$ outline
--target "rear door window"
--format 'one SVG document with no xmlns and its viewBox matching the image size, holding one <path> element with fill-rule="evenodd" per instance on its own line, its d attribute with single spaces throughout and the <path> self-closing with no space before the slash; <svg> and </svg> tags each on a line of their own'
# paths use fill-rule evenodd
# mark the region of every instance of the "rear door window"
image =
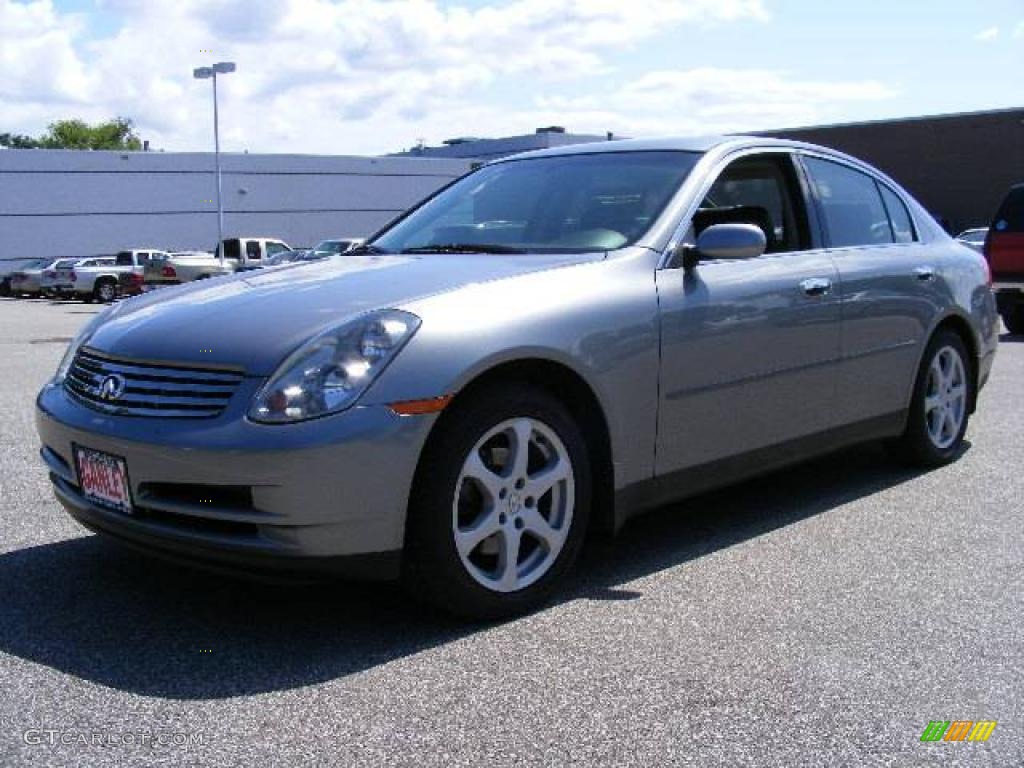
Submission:
<svg viewBox="0 0 1024 768">
<path fill-rule="evenodd" d="M 260 244 L 258 241 L 250 240 L 246 242 L 246 254 L 247 260 L 259 260 L 261 257 Z"/>
<path fill-rule="evenodd" d="M 229 239 L 224 241 L 224 258 L 238 260 L 241 258 L 241 245 L 239 239 Z"/>
<path fill-rule="evenodd" d="M 133 262 L 132 253 L 128 251 L 124 251 L 116 254 L 116 263 L 120 266 L 132 266 Z"/>
<path fill-rule="evenodd" d="M 896 242 L 886 209 L 877 185 L 872 177 L 839 163 L 807 156 L 804 161 L 819 202 L 829 243 L 836 248 L 890 244 Z"/>
</svg>

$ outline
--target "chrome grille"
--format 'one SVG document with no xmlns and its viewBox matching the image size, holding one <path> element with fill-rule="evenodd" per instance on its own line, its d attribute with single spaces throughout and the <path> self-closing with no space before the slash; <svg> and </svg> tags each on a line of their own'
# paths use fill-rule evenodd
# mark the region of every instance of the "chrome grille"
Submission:
<svg viewBox="0 0 1024 768">
<path fill-rule="evenodd" d="M 241 372 L 205 369 L 197 367 L 164 365 L 113 358 L 83 349 L 78 352 L 64 382 L 65 389 L 85 404 L 98 410 L 119 415 L 176 418 L 212 418 L 221 413 L 243 377 Z"/>
</svg>

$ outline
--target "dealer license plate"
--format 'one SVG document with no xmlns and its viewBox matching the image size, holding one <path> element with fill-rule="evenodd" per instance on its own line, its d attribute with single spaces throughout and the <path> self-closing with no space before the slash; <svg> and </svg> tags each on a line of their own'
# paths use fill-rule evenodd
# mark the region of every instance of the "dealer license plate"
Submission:
<svg viewBox="0 0 1024 768">
<path fill-rule="evenodd" d="M 73 446 L 78 476 L 83 495 L 89 500 L 101 505 L 127 513 L 133 512 L 126 463 L 123 458 L 80 446 Z"/>
</svg>

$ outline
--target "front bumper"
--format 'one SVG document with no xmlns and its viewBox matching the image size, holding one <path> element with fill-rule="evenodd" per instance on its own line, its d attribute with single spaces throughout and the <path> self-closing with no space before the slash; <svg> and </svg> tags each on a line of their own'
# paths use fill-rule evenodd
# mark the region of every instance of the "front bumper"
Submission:
<svg viewBox="0 0 1024 768">
<path fill-rule="evenodd" d="M 42 442 L 41 457 L 49 470 L 57 500 L 86 527 L 171 558 L 232 569 L 304 573 L 329 570 L 363 576 L 397 576 L 410 488 L 416 463 L 435 416 L 401 417 L 382 406 L 358 407 L 334 416 L 293 425 L 256 425 L 245 419 L 245 412 L 260 381 L 246 378 L 221 416 L 211 419 L 161 419 L 114 416 L 95 411 L 73 399 L 62 387 L 47 385 L 37 399 L 36 424 Z M 81 494 L 71 446 L 80 445 L 125 458 L 135 512 L 126 514 L 90 502 Z"/>
</svg>

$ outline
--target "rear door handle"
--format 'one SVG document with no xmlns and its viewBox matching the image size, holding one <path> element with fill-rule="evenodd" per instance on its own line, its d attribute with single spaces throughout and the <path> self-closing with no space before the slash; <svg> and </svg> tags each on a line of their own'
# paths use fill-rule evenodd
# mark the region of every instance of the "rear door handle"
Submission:
<svg viewBox="0 0 1024 768">
<path fill-rule="evenodd" d="M 809 296 L 819 296 L 827 294 L 830 291 L 832 284 L 830 280 L 826 278 L 810 278 L 800 282 L 800 287 L 805 294 Z"/>
<path fill-rule="evenodd" d="M 914 269 L 914 273 L 917 279 L 925 282 L 933 280 L 935 277 L 935 271 L 933 267 L 927 266 L 921 266 Z"/>
</svg>

